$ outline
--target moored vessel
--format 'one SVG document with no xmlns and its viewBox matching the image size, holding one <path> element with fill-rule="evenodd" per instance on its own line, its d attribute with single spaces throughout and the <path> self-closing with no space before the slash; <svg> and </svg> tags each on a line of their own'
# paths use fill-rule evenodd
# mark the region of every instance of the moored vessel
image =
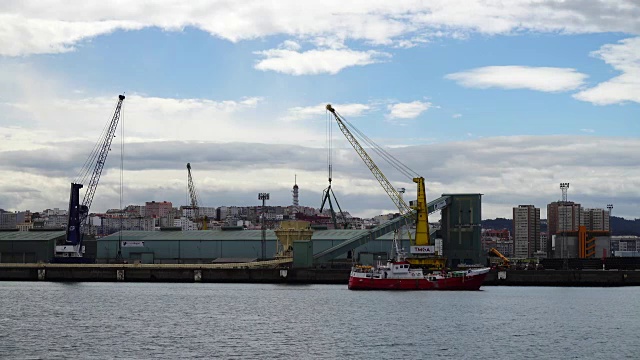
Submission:
<svg viewBox="0 0 640 360">
<path fill-rule="evenodd" d="M 412 268 L 411 264 L 407 261 L 405 252 L 398 248 L 398 241 L 394 238 L 395 257 L 384 264 L 380 261 L 374 266 L 355 265 L 351 270 L 348 286 L 350 290 L 479 290 L 490 269 L 491 268 L 483 268 L 449 271 L 434 271 L 425 274 L 421 268 Z"/>
</svg>

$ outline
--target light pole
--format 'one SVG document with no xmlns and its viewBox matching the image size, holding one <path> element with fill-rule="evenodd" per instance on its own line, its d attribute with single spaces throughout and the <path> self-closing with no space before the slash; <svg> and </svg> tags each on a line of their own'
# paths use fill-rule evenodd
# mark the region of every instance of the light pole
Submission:
<svg viewBox="0 0 640 360">
<path fill-rule="evenodd" d="M 607 204 L 608 214 L 609 220 L 609 224 L 608 224 L 610 235 L 612 235 L 612 229 L 611 218 L 613 206 L 613 204 Z"/>
<path fill-rule="evenodd" d="M 569 183 L 560 183 L 560 188 L 562 192 L 562 201 L 566 203 L 567 201 L 567 192 L 569 187 Z"/>
<path fill-rule="evenodd" d="M 562 192 L 562 207 L 563 211 L 562 218 L 562 240 L 563 238 L 562 244 L 560 248 L 561 252 L 563 258 L 564 256 L 564 248 L 566 245 L 567 217 L 567 206 L 568 198 L 567 194 L 569 186 L 569 183 L 560 183 L 560 188 Z"/>
<path fill-rule="evenodd" d="M 269 193 L 259 193 L 258 198 L 260 200 L 262 200 L 261 217 L 261 228 L 262 232 L 261 237 L 261 260 L 266 260 L 266 238 L 265 215 L 265 201 L 270 199 L 269 198 Z"/>
<path fill-rule="evenodd" d="M 611 217 L 613 206 L 613 204 L 607 204 L 608 213 L 608 217 L 609 221 L 608 222 L 609 238 L 610 242 L 609 240 L 610 245 L 609 252 L 611 255 L 612 253 L 611 249 L 612 247 L 611 243 L 612 231 Z"/>
</svg>

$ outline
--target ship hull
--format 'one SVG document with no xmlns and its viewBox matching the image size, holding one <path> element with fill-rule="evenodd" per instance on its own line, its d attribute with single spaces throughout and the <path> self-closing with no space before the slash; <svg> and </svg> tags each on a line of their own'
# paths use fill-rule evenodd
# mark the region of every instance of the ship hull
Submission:
<svg viewBox="0 0 640 360">
<path fill-rule="evenodd" d="M 351 290 L 479 290 L 488 273 L 483 273 L 472 276 L 443 278 L 442 279 L 430 280 L 423 278 L 382 279 L 374 278 L 350 277 L 348 287 Z"/>
</svg>

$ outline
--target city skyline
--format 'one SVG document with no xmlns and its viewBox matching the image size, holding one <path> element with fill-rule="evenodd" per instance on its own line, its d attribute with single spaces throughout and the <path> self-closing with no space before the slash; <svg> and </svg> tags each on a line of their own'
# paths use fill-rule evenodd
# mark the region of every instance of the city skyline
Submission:
<svg viewBox="0 0 640 360">
<path fill-rule="evenodd" d="M 319 207 L 328 182 L 327 143 L 333 145 L 332 187 L 343 209 L 362 218 L 395 211 L 392 202 L 334 124 L 328 141 L 327 102 L 363 132 L 425 178 L 428 201 L 447 193 L 483 193 L 483 218 L 509 217 L 513 205 L 536 204 L 546 218 L 546 204 L 561 199 L 560 182 L 571 182 L 568 199 L 594 209 L 613 204 L 613 215 L 631 219 L 639 217 L 640 172 L 636 155 L 640 150 L 640 76 L 640 5 L 632 1 L 598 1 L 584 7 L 580 2 L 530 1 L 499 3 L 459 0 L 391 3 L 382 1 L 317 3 L 296 1 L 196 4 L 139 1 L 124 12 L 114 2 L 90 3 L 79 6 L 42 1 L 9 1 L 0 5 L 0 16 L 5 26 L 0 38 L 0 164 L 0 208 L 67 207 L 69 187 L 111 114 L 118 94 L 125 93 L 123 116 L 91 210 L 120 207 L 120 167 L 124 168 L 123 202 L 137 204 L 153 199 L 188 205 L 186 163 L 191 163 L 202 206 L 229 204 L 253 207 L 260 191 L 272 194 L 267 204 L 290 204 L 294 177 L 300 189 L 300 205 Z M 414 184 L 378 159 L 373 158 L 395 187 L 406 189 L 405 199 L 416 197 Z M 124 138 L 124 154 L 120 154 L 120 138 Z"/>
<path fill-rule="evenodd" d="M 98 210 L 92 210 L 90 214 L 107 214 L 114 211 L 125 211 L 133 207 L 145 207 L 145 204 L 154 203 L 170 203 L 173 210 L 179 210 L 183 208 L 190 209 L 191 204 L 173 204 L 173 202 L 165 200 L 153 200 L 147 201 L 140 204 L 127 204 L 121 208 L 110 208 L 102 211 Z M 0 207 L 2 211 L 18 213 L 28 211 L 32 214 L 37 213 L 42 213 L 57 210 L 66 214 L 69 210 L 66 208 L 44 207 L 43 210 L 19 209 L 6 209 Z M 198 208 L 209 209 L 234 208 L 259 208 L 263 205 L 259 203 L 248 205 L 231 205 L 231 204 L 216 206 L 198 206 Z M 294 207 L 310 209 L 315 209 L 319 211 L 320 207 L 288 204 L 265 204 L 265 208 L 294 208 Z M 608 210 L 604 207 L 587 207 L 569 200 L 568 204 L 579 205 L 581 211 L 591 212 L 598 210 L 608 214 Z M 439 216 L 435 216 L 437 212 L 429 214 L 430 222 L 439 220 Z M 504 219 L 513 220 L 513 217 L 503 217 L 489 218 L 483 217 L 483 220 Z M 512 210 L 518 207 L 527 206 L 532 206 L 536 207 L 538 205 L 526 204 L 518 204 L 511 207 Z M 387 213 L 382 213 L 374 215 L 369 218 L 397 213 L 392 211 Z M 541 211 L 547 207 L 558 203 L 558 201 L 550 203 L 543 207 L 539 208 Z M 353 217 L 359 217 L 352 214 L 347 210 L 343 211 Z M 328 207 L 324 206 L 323 213 L 330 211 Z M 540 216 L 540 220 L 547 220 L 548 216 Z M 617 216 L 623 219 L 625 217 Z M 635 219 L 626 219 L 630 221 Z"/>
</svg>

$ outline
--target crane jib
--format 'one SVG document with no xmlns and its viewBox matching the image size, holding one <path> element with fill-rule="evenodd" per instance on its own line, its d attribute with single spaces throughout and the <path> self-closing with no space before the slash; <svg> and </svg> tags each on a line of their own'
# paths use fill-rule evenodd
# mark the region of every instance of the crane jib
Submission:
<svg viewBox="0 0 640 360">
<path fill-rule="evenodd" d="M 121 114 L 122 104 L 125 98 L 125 95 L 119 95 L 115 110 L 112 118 L 106 131 L 100 141 L 97 147 L 97 152 L 92 153 L 89 158 L 88 163 L 90 165 L 92 159 L 94 165 L 90 180 L 81 204 L 79 192 L 83 185 L 78 183 L 72 183 L 71 187 L 69 205 L 69 216 L 65 244 L 71 246 L 63 246 L 60 252 L 56 248 L 56 256 L 73 257 L 82 257 L 81 247 L 83 232 L 83 227 L 86 221 L 107 157 Z M 69 250 L 70 247 L 74 249 Z"/>
<path fill-rule="evenodd" d="M 416 232 L 415 240 L 410 241 L 416 245 L 429 245 L 430 241 L 430 237 L 428 227 L 428 211 L 427 207 L 425 186 L 423 177 L 414 177 L 413 182 L 417 184 L 417 205 L 414 209 L 406 203 L 400 194 L 378 167 L 346 125 L 346 120 L 343 119 L 330 104 L 326 104 L 326 110 L 332 113 L 341 131 L 391 199 L 398 209 L 401 215 L 407 217 L 414 217 L 413 211 L 415 208 Z M 359 135 L 370 143 L 374 143 L 367 138 L 351 125 Z"/>
</svg>

